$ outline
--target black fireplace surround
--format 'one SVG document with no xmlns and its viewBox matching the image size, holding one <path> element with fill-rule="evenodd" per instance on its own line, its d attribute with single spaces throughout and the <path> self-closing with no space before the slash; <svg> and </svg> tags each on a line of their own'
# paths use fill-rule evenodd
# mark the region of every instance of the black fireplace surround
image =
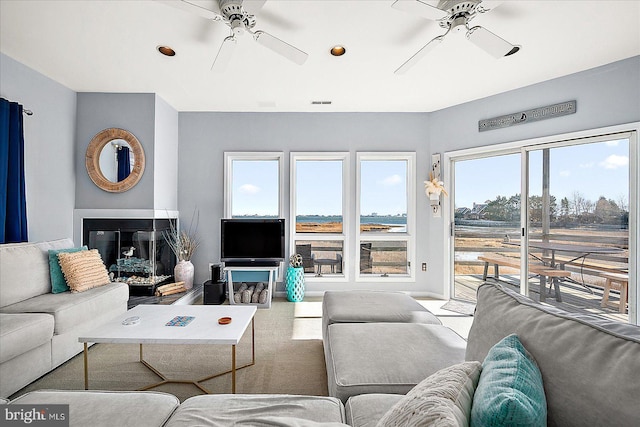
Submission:
<svg viewBox="0 0 640 427">
<path fill-rule="evenodd" d="M 153 295 L 157 286 L 173 281 L 173 271 L 176 263 L 174 255 L 166 240 L 165 236 L 171 229 L 171 221 L 175 227 L 176 219 L 131 219 L 109 218 L 83 218 L 83 245 L 87 245 L 89 249 L 98 249 L 103 261 L 113 280 L 129 283 L 130 295 Z"/>
</svg>

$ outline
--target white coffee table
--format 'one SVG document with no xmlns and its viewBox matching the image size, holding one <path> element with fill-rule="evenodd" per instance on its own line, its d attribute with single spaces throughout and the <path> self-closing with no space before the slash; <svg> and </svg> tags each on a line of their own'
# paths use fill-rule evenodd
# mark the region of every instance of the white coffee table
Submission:
<svg viewBox="0 0 640 427">
<path fill-rule="evenodd" d="M 255 333 L 254 322 L 255 306 L 169 305 L 139 305 L 101 326 L 85 333 L 79 337 L 79 342 L 84 342 L 84 371 L 85 389 L 88 389 L 88 343 L 134 343 L 140 345 L 140 362 L 160 377 L 162 381 L 145 387 L 140 390 L 146 390 L 167 383 L 186 383 L 193 384 L 205 393 L 211 393 L 199 383 L 231 372 L 232 378 L 232 393 L 236 393 L 236 370 L 255 365 Z M 206 344 L 231 345 L 231 369 L 196 381 L 169 379 L 143 359 L 143 344 Z M 236 347 L 250 323 L 252 330 L 252 362 L 236 368 Z M 175 316 L 194 316 L 186 326 L 166 326 Z M 139 317 L 139 323 L 124 325 L 125 319 Z M 231 322 L 226 325 L 219 324 L 218 319 L 231 316 Z"/>
</svg>

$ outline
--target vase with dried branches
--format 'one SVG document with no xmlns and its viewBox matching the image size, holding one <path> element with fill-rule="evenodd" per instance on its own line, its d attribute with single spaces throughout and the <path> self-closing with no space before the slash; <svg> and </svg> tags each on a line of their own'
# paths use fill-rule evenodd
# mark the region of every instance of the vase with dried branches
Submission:
<svg viewBox="0 0 640 427">
<path fill-rule="evenodd" d="M 178 262 L 174 269 L 174 277 L 176 282 L 184 282 L 183 286 L 187 289 L 193 288 L 194 272 L 194 267 L 191 260 L 200 243 L 197 237 L 197 228 L 199 217 L 198 213 L 194 212 L 188 229 L 178 229 L 174 222 L 170 222 L 170 230 L 162 232 L 169 246 L 177 258 Z"/>
</svg>

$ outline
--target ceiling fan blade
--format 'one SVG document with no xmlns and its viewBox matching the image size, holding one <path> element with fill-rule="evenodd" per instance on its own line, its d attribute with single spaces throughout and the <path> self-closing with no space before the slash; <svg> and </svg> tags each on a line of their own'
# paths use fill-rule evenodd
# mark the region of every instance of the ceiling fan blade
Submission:
<svg viewBox="0 0 640 427">
<path fill-rule="evenodd" d="M 242 5 L 243 9 L 248 13 L 254 15 L 263 7 L 267 0 L 243 0 Z"/>
<path fill-rule="evenodd" d="M 477 26 L 470 29 L 469 30 L 466 35 L 467 39 L 497 59 L 502 57 L 511 55 L 519 51 L 520 47 L 512 44 L 482 27 Z"/>
<path fill-rule="evenodd" d="M 392 4 L 392 8 L 399 10 L 431 20 L 437 20 L 447 17 L 448 13 L 444 11 L 419 0 L 397 0 Z"/>
<path fill-rule="evenodd" d="M 217 13 L 211 10 L 205 8 L 199 5 L 189 2 L 185 0 L 155 0 L 157 1 L 181 10 L 191 13 L 196 14 L 207 19 L 218 20 L 222 17 Z"/>
<path fill-rule="evenodd" d="M 501 5 L 506 0 L 482 0 L 482 1 L 479 6 L 485 11 L 485 12 L 493 9 Z"/>
<path fill-rule="evenodd" d="M 436 47 L 441 43 L 444 38 L 446 34 L 437 37 L 433 39 L 423 47 L 415 54 L 408 60 L 397 69 L 394 73 L 400 75 L 405 73 Z"/>
<path fill-rule="evenodd" d="M 224 39 L 222 44 L 211 67 L 211 71 L 217 72 L 221 72 L 225 71 L 230 61 L 232 56 L 235 49 L 236 41 L 235 37 L 229 36 Z"/>
<path fill-rule="evenodd" d="M 253 34 L 256 41 L 262 45 L 281 55 L 295 63 L 301 65 L 307 60 L 308 54 L 289 44 L 275 37 L 268 33 L 261 31 L 255 31 Z"/>
</svg>

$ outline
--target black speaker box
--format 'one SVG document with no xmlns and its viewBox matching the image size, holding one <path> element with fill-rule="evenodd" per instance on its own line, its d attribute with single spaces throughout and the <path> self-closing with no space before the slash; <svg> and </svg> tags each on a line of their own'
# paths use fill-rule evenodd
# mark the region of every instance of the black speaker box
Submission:
<svg viewBox="0 0 640 427">
<path fill-rule="evenodd" d="M 212 304 L 219 305 L 225 302 L 226 298 L 226 282 L 207 280 L 203 285 L 203 304 Z"/>
<path fill-rule="evenodd" d="M 212 264 L 211 267 L 211 280 L 214 282 L 220 281 L 224 278 L 222 278 L 221 265 L 219 264 Z"/>
</svg>

